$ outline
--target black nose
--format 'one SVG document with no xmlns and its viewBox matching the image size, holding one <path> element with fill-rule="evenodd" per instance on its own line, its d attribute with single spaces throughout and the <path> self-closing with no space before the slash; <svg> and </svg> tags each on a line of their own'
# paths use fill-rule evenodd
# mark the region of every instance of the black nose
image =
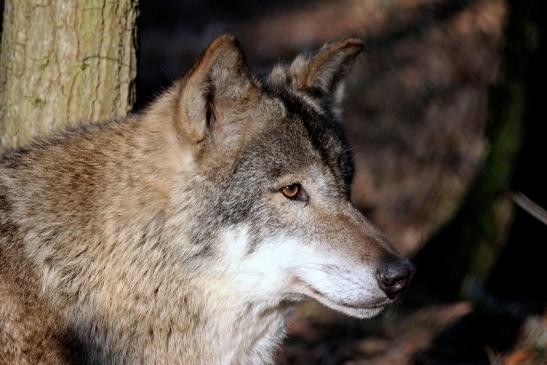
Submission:
<svg viewBox="0 0 547 365">
<path fill-rule="evenodd" d="M 393 256 L 384 261 L 381 268 L 377 272 L 377 279 L 380 287 L 390 299 L 393 299 L 407 287 L 415 271 L 415 267 L 408 259 Z"/>
</svg>

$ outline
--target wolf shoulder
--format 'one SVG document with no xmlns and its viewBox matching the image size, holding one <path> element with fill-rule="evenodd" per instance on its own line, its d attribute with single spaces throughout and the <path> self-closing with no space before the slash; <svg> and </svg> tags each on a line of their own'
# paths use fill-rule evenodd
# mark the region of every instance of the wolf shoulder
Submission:
<svg viewBox="0 0 547 365">
<path fill-rule="evenodd" d="M 111 158 L 114 154 L 112 147 L 124 128 L 119 122 L 108 124 L 72 128 L 48 138 L 33 142 L 25 147 L 4 152 L 0 157 L 0 365 L 17 364 L 72 364 L 81 363 L 77 357 L 77 341 L 66 329 L 60 314 L 43 295 L 41 285 L 42 279 L 36 274 L 44 270 L 27 253 L 25 236 L 32 236 L 32 229 L 43 226 L 49 221 L 71 215 L 75 207 L 90 206 L 88 201 L 98 187 L 97 180 L 103 174 L 101 166 L 108 165 L 105 157 Z"/>
<path fill-rule="evenodd" d="M 49 306 L 39 296 L 36 284 L 36 278 L 32 273 L 30 262 L 26 262 L 20 254 L 20 242 L 16 242 L 18 233 L 16 228 L 10 221 L 5 205 L 1 205 L 0 210 L 0 365 L 17 364 L 23 365 L 38 364 L 68 364 L 75 363 L 72 359 L 69 336 L 63 334 L 61 320 Z M 4 197 L 0 195 L 0 201 Z"/>
</svg>

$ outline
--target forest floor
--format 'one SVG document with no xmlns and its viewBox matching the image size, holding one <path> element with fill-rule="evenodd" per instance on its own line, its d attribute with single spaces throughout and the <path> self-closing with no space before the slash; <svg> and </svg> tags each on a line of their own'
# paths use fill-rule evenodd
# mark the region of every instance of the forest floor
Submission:
<svg viewBox="0 0 547 365">
<path fill-rule="evenodd" d="M 379 318 L 368 321 L 354 320 L 328 310 L 314 302 L 305 303 L 295 314 L 289 328 L 290 335 L 279 355 L 278 363 L 282 365 L 301 364 L 390 365 L 542 365 L 547 364 L 547 312 L 522 317 L 509 312 L 494 312 L 477 307 L 466 301 L 391 308 Z"/>
</svg>

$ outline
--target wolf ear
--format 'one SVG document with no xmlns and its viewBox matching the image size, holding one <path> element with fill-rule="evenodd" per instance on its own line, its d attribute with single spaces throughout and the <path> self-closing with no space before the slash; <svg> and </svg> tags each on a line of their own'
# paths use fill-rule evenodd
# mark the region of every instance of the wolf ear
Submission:
<svg viewBox="0 0 547 365">
<path fill-rule="evenodd" d="M 236 136 L 241 131 L 238 124 L 242 122 L 234 117 L 236 111 L 241 108 L 241 103 L 245 101 L 255 87 L 249 77 L 245 59 L 237 40 L 231 35 L 222 35 L 212 41 L 199 60 L 186 75 L 179 86 L 177 104 L 177 122 L 182 133 L 191 141 L 197 144 L 209 137 L 231 138 Z"/>
<path fill-rule="evenodd" d="M 363 42 L 357 38 L 349 38 L 341 41 L 326 44 L 312 56 L 300 55 L 294 59 L 290 66 L 278 66 L 273 69 L 270 75 L 269 80 L 274 83 L 282 83 L 291 85 L 300 91 L 304 92 L 324 105 L 325 104 L 331 108 L 336 114 L 340 114 L 341 104 L 343 100 L 344 86 L 344 79 L 351 69 L 352 65 L 363 48 Z"/>
</svg>

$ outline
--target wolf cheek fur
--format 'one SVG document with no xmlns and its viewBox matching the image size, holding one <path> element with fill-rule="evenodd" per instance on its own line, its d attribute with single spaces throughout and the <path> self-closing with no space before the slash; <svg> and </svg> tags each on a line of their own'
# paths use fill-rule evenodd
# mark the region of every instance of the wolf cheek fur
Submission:
<svg viewBox="0 0 547 365">
<path fill-rule="evenodd" d="M 283 337 L 287 312 L 302 298 L 309 296 L 336 310 L 364 319 L 379 313 L 408 283 L 413 270 L 411 263 L 397 255 L 380 233 L 348 202 L 353 168 L 351 156 L 339 124 L 343 80 L 363 45 L 356 38 L 328 44 L 313 55 L 297 57 L 291 64 L 275 66 L 267 79 L 261 82 L 249 75 L 239 44 L 230 36 L 222 36 L 213 41 L 193 68 L 143 112 L 120 121 L 78 127 L 5 154 L 0 161 L 0 364 L 68 363 L 137 364 L 249 364 L 272 363 L 274 350 Z M 286 186 L 297 187 L 299 195 L 282 194 Z"/>
</svg>

